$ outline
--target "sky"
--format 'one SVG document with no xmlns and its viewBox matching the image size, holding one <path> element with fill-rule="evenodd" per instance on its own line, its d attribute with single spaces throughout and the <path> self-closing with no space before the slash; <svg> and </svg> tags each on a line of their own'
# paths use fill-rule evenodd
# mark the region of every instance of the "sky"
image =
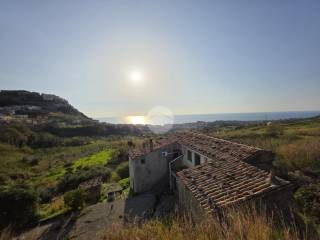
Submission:
<svg viewBox="0 0 320 240">
<path fill-rule="evenodd" d="M 65 98 L 74 106 L 89 116 L 95 118 L 134 115 L 145 115 L 156 106 L 162 106 L 170 110 L 174 114 L 190 114 L 320 110 L 320 1 L 271 0 L 267 1 L 259 1 L 169 0 L 154 0 L 48 1 L 35 1 L 1 0 L 0 5 L 0 89 L 20 89 L 54 94 Z"/>
</svg>

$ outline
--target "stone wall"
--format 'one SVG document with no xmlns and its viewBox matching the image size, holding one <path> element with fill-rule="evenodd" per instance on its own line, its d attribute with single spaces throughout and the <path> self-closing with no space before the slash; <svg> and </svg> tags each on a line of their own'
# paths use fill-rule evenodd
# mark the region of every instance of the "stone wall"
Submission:
<svg viewBox="0 0 320 240">
<path fill-rule="evenodd" d="M 294 189 L 294 185 L 290 185 L 279 188 L 259 196 L 254 197 L 253 199 L 230 206 L 230 207 L 241 208 L 245 206 L 256 206 L 256 210 L 266 210 L 266 213 L 274 216 L 278 216 L 282 217 L 291 214 L 290 209 Z M 202 221 L 201 220 L 208 215 L 206 213 L 200 204 L 195 198 L 192 193 L 184 184 L 178 177 L 177 180 L 177 192 L 178 202 L 180 213 L 189 217 L 196 222 Z M 218 218 L 222 216 L 221 214 L 224 210 L 218 208 L 216 214 L 212 217 Z"/>
<path fill-rule="evenodd" d="M 199 202 L 196 200 L 190 190 L 186 187 L 182 181 L 181 181 L 178 177 L 177 182 L 178 203 L 180 214 L 181 214 L 187 217 L 191 217 L 192 221 L 198 222 L 202 220 L 205 215 L 205 213 Z"/>
<path fill-rule="evenodd" d="M 179 148 L 177 144 L 171 144 L 164 147 L 157 149 L 146 155 L 138 158 L 132 159 L 130 157 L 129 162 L 130 184 L 132 190 L 136 193 L 141 193 L 164 185 L 169 186 L 169 163 L 172 159 L 173 155 L 163 156 L 162 153 L 166 152 L 170 153 Z"/>
</svg>

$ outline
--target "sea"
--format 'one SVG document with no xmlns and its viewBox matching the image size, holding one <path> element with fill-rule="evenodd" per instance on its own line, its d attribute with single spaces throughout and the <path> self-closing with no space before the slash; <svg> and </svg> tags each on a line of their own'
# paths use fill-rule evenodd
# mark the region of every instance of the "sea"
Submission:
<svg viewBox="0 0 320 240">
<path fill-rule="evenodd" d="M 205 122 L 224 121 L 270 121 L 275 120 L 296 119 L 300 119 L 313 117 L 320 116 L 320 111 L 292 111 L 288 112 L 262 112 L 240 113 L 225 113 L 203 114 L 177 115 L 174 116 L 174 124 L 191 123 L 201 121 Z M 115 124 L 121 124 L 128 123 L 125 121 L 126 117 L 108 117 L 106 118 L 97 118 L 101 122 L 105 122 Z"/>
</svg>

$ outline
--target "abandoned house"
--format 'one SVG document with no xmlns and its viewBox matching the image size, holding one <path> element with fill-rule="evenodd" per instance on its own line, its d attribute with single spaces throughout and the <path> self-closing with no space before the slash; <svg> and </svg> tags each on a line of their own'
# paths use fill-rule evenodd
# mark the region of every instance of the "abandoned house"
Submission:
<svg viewBox="0 0 320 240">
<path fill-rule="evenodd" d="M 167 138 L 150 140 L 139 146 L 130 150 L 129 159 L 130 185 L 133 192 L 137 193 L 141 193 L 166 187 L 175 193 L 178 198 L 179 207 L 183 210 L 187 210 L 194 218 L 200 217 L 207 213 L 215 214 L 217 210 L 241 204 L 250 200 L 259 200 L 280 207 L 287 204 L 287 200 L 291 197 L 292 186 L 289 182 L 273 175 L 271 168 L 274 156 L 271 152 L 245 145 L 208 136 L 203 134 L 190 132 L 179 132 Z"/>
</svg>

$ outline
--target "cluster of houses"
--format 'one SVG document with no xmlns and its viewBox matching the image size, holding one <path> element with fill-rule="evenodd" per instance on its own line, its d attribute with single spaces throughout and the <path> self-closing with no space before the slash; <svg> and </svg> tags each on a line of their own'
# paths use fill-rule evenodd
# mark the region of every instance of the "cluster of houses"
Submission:
<svg viewBox="0 0 320 240">
<path fill-rule="evenodd" d="M 30 125 L 39 125 L 44 124 L 48 122 L 48 118 L 47 116 L 43 116 L 31 117 L 27 114 L 9 114 L 11 115 L 1 114 L 0 112 L 0 122 L 1 124 L 20 123 L 24 123 Z"/>
<path fill-rule="evenodd" d="M 274 156 L 271 152 L 245 145 L 208 136 L 203 134 L 190 132 L 180 132 L 165 138 L 151 139 L 140 146 L 136 146 L 130 150 L 129 159 L 130 185 L 132 191 L 136 193 L 142 193 L 163 187 L 175 193 L 180 209 L 186 211 L 194 218 L 200 218 L 206 214 L 218 214 L 221 210 L 233 206 L 237 206 L 250 201 L 262 201 L 267 205 L 280 208 L 286 207 L 288 202 L 292 195 L 293 185 L 289 182 L 274 175 L 271 169 Z"/>
</svg>

